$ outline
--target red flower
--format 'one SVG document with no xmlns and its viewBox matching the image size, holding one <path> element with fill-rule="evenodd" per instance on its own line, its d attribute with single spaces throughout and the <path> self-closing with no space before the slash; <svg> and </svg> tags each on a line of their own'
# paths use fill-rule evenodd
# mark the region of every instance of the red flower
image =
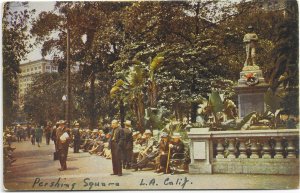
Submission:
<svg viewBox="0 0 300 193">
<path fill-rule="evenodd" d="M 255 77 L 254 76 L 254 74 L 253 73 L 249 73 L 244 75 L 247 79 Z"/>
</svg>

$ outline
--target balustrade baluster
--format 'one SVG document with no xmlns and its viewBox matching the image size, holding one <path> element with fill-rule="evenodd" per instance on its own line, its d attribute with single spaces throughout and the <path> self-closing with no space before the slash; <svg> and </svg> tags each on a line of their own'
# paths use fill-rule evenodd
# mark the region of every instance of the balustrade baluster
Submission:
<svg viewBox="0 0 300 193">
<path fill-rule="evenodd" d="M 244 158 L 242 159 L 247 158 L 246 150 L 245 139 L 241 138 L 242 139 L 239 139 L 240 144 L 239 149 L 240 153 L 239 158 Z"/>
<path fill-rule="evenodd" d="M 262 158 L 264 159 L 268 159 L 271 158 L 271 148 L 269 142 L 269 140 L 268 139 L 264 139 L 263 144 L 262 150 L 263 152 Z"/>
<path fill-rule="evenodd" d="M 216 150 L 217 150 L 217 153 L 216 158 L 224 158 L 224 148 L 222 142 L 223 140 L 220 139 L 216 142 L 218 142 Z"/>
<path fill-rule="evenodd" d="M 283 158 L 283 146 L 282 148 L 281 138 L 275 138 L 276 144 L 274 150 L 275 150 L 275 154 L 274 158 L 279 159 Z"/>
<path fill-rule="evenodd" d="M 259 158 L 258 152 L 257 141 L 255 141 L 251 143 L 251 149 L 250 147 L 251 153 L 251 154 L 250 158 L 255 159 Z"/>
<path fill-rule="evenodd" d="M 228 142 L 229 144 L 227 149 L 229 153 L 227 157 L 228 158 L 232 158 L 230 159 L 235 158 L 236 158 L 235 153 L 234 139 L 229 139 Z"/>
<path fill-rule="evenodd" d="M 295 151 L 296 149 L 294 145 L 293 140 L 294 139 L 290 138 L 286 141 L 288 142 L 287 151 L 288 153 L 287 158 L 296 158 L 296 152 Z"/>
</svg>

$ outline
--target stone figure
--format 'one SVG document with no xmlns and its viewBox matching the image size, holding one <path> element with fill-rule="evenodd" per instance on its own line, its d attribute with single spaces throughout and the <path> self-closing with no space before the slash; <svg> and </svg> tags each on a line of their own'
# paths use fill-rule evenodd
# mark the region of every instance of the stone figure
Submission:
<svg viewBox="0 0 300 193">
<path fill-rule="evenodd" d="M 256 54 L 256 45 L 258 40 L 258 36 L 257 35 L 254 31 L 252 26 L 249 26 L 248 29 L 248 33 L 244 35 L 243 42 L 245 43 L 246 49 L 246 60 L 244 64 L 244 68 L 246 66 L 256 66 L 255 56 Z M 251 60 L 251 64 L 250 62 Z"/>
</svg>

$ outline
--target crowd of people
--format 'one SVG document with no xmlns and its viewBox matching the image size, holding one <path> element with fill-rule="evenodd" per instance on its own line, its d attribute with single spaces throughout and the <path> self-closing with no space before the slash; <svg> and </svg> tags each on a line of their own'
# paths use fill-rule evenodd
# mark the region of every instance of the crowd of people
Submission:
<svg viewBox="0 0 300 193">
<path fill-rule="evenodd" d="M 111 125 L 104 126 L 103 129 L 95 129 L 81 128 L 79 123 L 75 122 L 72 127 L 68 127 L 65 121 L 61 120 L 54 125 L 49 122 L 46 126 L 36 125 L 27 125 L 27 127 L 22 127 L 18 125 L 11 131 L 15 137 L 15 141 L 19 142 L 29 140 L 31 141 L 32 145 L 37 145 L 39 148 L 42 141 L 42 136 L 45 136 L 46 145 L 49 145 L 51 139 L 55 145 L 54 159 L 59 159 L 61 166 L 60 171 L 67 170 L 67 157 L 69 148 L 73 148 L 73 153 L 87 152 L 92 155 L 102 156 L 112 160 L 113 170 L 112 175 L 122 176 L 122 169 L 129 169 L 138 170 L 148 166 L 152 167 L 157 172 L 170 173 L 169 161 L 173 154 L 183 158 L 185 149 L 179 133 L 173 133 L 173 135 L 163 132 L 158 139 L 154 137 L 152 131 L 146 129 L 143 133 L 132 128 L 131 121 L 127 120 L 124 123 L 124 128 L 122 128 L 120 123 L 116 120 L 112 120 Z"/>
</svg>

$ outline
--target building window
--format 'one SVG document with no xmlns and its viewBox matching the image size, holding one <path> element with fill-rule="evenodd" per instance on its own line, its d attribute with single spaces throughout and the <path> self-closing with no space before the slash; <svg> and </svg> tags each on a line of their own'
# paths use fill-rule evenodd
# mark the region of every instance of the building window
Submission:
<svg viewBox="0 0 300 193">
<path fill-rule="evenodd" d="M 27 72 L 29 72 L 29 70 L 31 69 L 27 68 Z"/>
<path fill-rule="evenodd" d="M 31 71 L 33 71 L 33 68 L 31 68 Z"/>
<path fill-rule="evenodd" d="M 50 70 L 50 66 L 46 66 L 46 69 L 49 70 Z"/>
<path fill-rule="evenodd" d="M 35 67 L 35 70 L 37 70 L 37 67 Z"/>
<path fill-rule="evenodd" d="M 39 69 L 41 69 L 41 66 L 39 66 Z"/>
</svg>

